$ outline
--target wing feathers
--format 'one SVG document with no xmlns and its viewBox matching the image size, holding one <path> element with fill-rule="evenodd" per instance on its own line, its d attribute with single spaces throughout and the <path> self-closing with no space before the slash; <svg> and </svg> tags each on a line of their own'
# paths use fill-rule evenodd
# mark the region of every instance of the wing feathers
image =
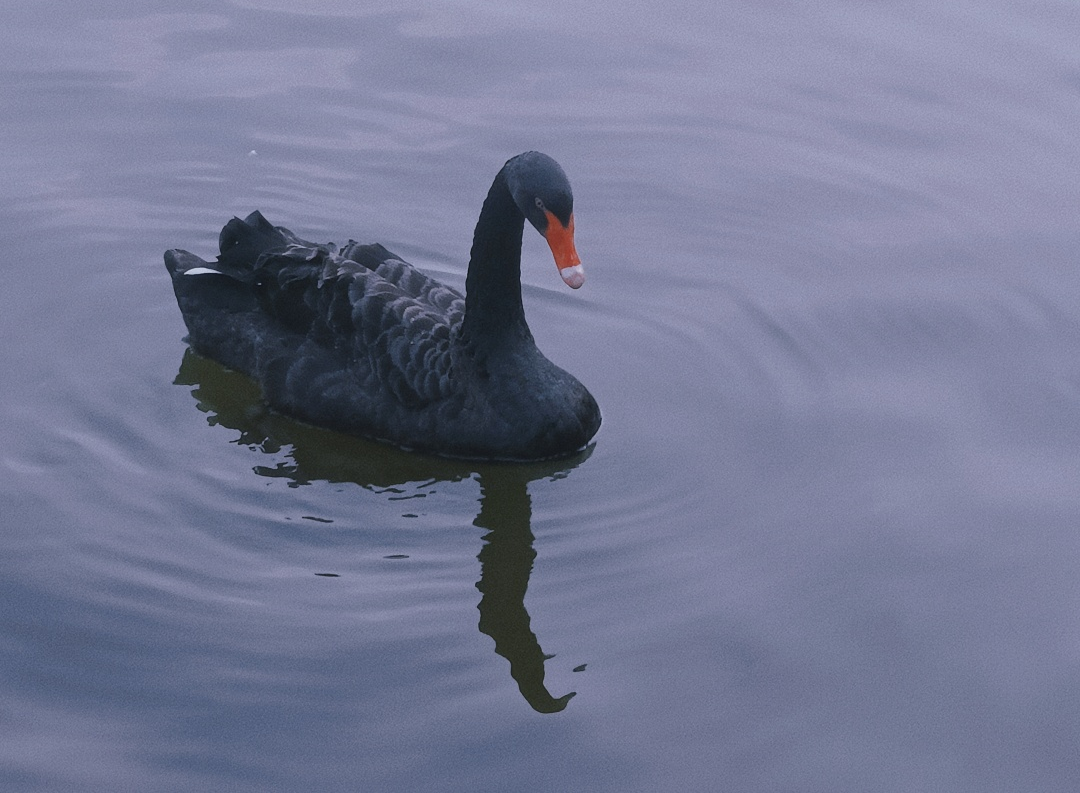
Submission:
<svg viewBox="0 0 1080 793">
<path fill-rule="evenodd" d="M 264 254 L 255 270 L 256 286 L 264 309 L 293 330 L 365 367 L 405 406 L 415 409 L 449 396 L 454 390 L 454 376 L 449 341 L 465 310 L 462 295 L 435 282 L 379 245 L 351 245 L 346 247 L 347 257 L 337 253 L 333 246 L 303 246 L 295 244 L 282 251 Z"/>
</svg>

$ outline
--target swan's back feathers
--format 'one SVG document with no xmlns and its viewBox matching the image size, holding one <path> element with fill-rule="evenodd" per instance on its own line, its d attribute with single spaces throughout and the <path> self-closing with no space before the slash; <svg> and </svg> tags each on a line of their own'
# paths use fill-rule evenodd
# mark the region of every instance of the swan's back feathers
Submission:
<svg viewBox="0 0 1080 793">
<path fill-rule="evenodd" d="M 426 275 L 391 252 L 380 244 L 363 244 L 351 242 L 342 250 L 342 256 L 378 273 L 382 278 L 398 287 L 402 292 L 442 312 L 464 313 L 464 296 L 459 292 Z"/>
<path fill-rule="evenodd" d="M 315 321 L 310 333 L 328 345 L 334 345 L 353 360 L 362 359 L 376 376 L 404 406 L 413 410 L 449 396 L 456 390 L 450 341 L 463 315 L 465 301 L 451 290 L 441 287 L 396 257 L 385 260 L 373 270 L 349 258 L 332 255 L 326 259 L 316 279 L 309 281 L 306 296 L 316 300 Z"/>
<path fill-rule="evenodd" d="M 290 349 L 301 343 L 319 346 L 319 360 L 332 360 L 375 380 L 409 410 L 417 410 L 455 393 L 455 381 L 451 339 L 464 314 L 464 296 L 423 274 L 380 245 L 349 244 L 340 254 L 335 246 L 307 243 L 286 230 L 272 225 L 256 211 L 243 220 L 234 217 L 220 233 L 220 253 L 215 267 L 185 252 L 170 251 L 166 259 L 183 264 L 169 267 L 195 349 L 261 379 L 276 382 L 284 400 L 292 382 L 303 378 L 283 361 L 257 355 L 254 348 L 238 351 L 226 348 L 241 334 L 229 333 L 227 339 L 219 332 L 224 323 L 218 314 L 223 306 L 235 313 L 251 312 L 250 322 L 291 335 L 278 346 Z M 199 275 L 184 274 L 198 267 Z"/>
</svg>

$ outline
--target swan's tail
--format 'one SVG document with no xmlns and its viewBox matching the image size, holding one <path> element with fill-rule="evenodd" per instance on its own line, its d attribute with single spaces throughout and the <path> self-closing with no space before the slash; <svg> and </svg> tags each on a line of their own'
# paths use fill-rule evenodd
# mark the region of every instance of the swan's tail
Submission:
<svg viewBox="0 0 1080 793">
<path fill-rule="evenodd" d="M 176 299 L 189 329 L 200 316 L 220 311 L 233 312 L 250 311 L 256 307 L 255 291 L 250 278 L 244 278 L 242 274 L 218 269 L 215 262 L 207 262 L 195 255 L 183 250 L 176 249 L 165 251 L 164 262 L 171 277 Z"/>
<path fill-rule="evenodd" d="M 257 210 L 244 219 L 234 218 L 227 223 L 219 235 L 219 255 L 215 261 L 206 261 L 191 253 L 177 249 L 166 251 L 163 258 L 171 278 L 176 298 L 189 332 L 188 340 L 196 351 L 239 371 L 251 374 L 256 366 L 255 340 L 266 335 L 269 321 L 260 307 L 259 293 L 260 268 L 294 245 L 309 246 L 286 229 L 273 226 Z"/>
<path fill-rule="evenodd" d="M 266 254 L 282 250 L 293 244 L 303 242 L 286 229 L 273 226 L 256 210 L 242 220 L 235 217 L 226 224 L 219 235 L 219 255 L 216 261 L 209 262 L 184 250 L 175 249 L 167 251 L 164 256 L 165 264 L 170 274 L 178 301 L 185 318 L 201 309 L 240 311 L 253 307 L 255 274 Z"/>
<path fill-rule="evenodd" d="M 219 255 L 216 261 L 208 262 L 187 251 L 176 249 L 165 251 L 164 261 L 171 278 L 178 303 L 194 338 L 195 327 L 205 322 L 221 322 L 211 317 L 222 312 L 234 314 L 256 309 L 255 287 L 256 271 L 265 254 L 283 249 L 296 240 L 290 232 L 274 227 L 256 210 L 244 219 L 234 218 L 227 223 L 219 235 Z"/>
<path fill-rule="evenodd" d="M 224 227 L 219 235 L 219 254 L 215 263 L 208 262 L 184 250 L 169 250 L 165 255 L 166 266 L 175 283 L 177 277 L 181 275 L 225 275 L 240 281 L 252 281 L 251 276 L 265 253 L 286 249 L 289 245 L 303 242 L 286 229 L 274 226 L 265 219 L 259 211 L 255 211 L 243 219 L 234 217 Z"/>
</svg>

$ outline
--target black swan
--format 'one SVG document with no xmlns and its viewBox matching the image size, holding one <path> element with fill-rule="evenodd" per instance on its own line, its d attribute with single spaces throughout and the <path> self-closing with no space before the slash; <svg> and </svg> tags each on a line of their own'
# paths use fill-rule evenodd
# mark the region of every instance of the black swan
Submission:
<svg viewBox="0 0 1080 793">
<path fill-rule="evenodd" d="M 508 160 L 492 182 L 475 230 L 464 294 L 431 279 L 379 244 L 316 245 L 268 222 L 259 212 L 229 221 L 219 236 L 220 255 L 213 264 L 181 249 L 165 252 L 165 261 L 194 351 L 257 379 L 270 406 L 312 424 L 439 455 L 489 460 L 535 460 L 568 455 L 587 445 L 602 421 L 596 400 L 578 380 L 546 359 L 537 349 L 523 313 L 520 279 L 520 252 L 525 218 L 546 238 L 564 281 L 574 289 L 585 279 L 574 244 L 571 187 L 561 167 L 547 154 L 528 152 Z"/>
</svg>

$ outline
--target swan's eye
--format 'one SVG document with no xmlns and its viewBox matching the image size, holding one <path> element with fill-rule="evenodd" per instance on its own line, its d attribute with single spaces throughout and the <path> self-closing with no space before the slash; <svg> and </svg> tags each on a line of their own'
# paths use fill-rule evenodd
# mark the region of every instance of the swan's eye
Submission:
<svg viewBox="0 0 1080 793">
<path fill-rule="evenodd" d="M 537 208 L 543 211 L 545 207 L 543 202 L 541 198 L 536 196 L 535 200 L 535 204 Z"/>
</svg>

